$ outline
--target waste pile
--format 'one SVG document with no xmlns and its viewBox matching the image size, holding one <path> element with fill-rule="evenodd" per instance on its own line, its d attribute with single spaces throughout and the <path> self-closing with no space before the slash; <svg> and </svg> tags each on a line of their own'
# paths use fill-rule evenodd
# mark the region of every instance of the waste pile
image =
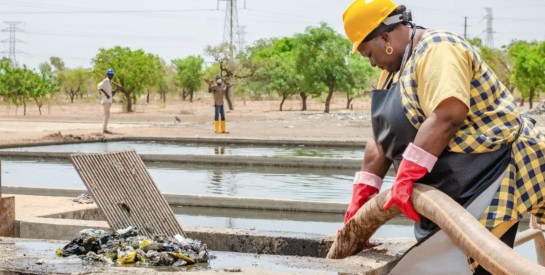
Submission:
<svg viewBox="0 0 545 275">
<path fill-rule="evenodd" d="M 141 266 L 172 266 L 176 267 L 199 263 L 208 262 L 210 258 L 206 245 L 199 241 L 177 235 L 173 237 L 156 235 L 151 238 L 143 235 L 139 229 L 131 227 L 111 233 L 97 229 L 86 229 L 79 232 L 78 236 L 63 248 L 55 250 L 58 256 L 68 257 L 75 255 L 80 257 L 86 263 L 102 262 L 109 265 L 135 264 Z"/>
<path fill-rule="evenodd" d="M 83 193 L 77 197 L 71 200 L 74 202 L 81 204 L 90 204 L 94 203 L 94 201 L 92 197 L 89 194 Z"/>
</svg>

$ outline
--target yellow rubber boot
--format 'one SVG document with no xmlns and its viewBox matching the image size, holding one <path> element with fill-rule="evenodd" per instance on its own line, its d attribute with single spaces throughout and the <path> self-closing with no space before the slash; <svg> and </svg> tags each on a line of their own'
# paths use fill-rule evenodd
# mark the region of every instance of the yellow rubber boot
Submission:
<svg viewBox="0 0 545 275">
<path fill-rule="evenodd" d="M 221 133 L 220 128 L 220 121 L 216 120 L 214 122 L 214 133 Z"/>
<path fill-rule="evenodd" d="M 230 132 L 226 130 L 226 121 L 220 121 L 220 125 L 221 133 L 228 133 Z"/>
</svg>

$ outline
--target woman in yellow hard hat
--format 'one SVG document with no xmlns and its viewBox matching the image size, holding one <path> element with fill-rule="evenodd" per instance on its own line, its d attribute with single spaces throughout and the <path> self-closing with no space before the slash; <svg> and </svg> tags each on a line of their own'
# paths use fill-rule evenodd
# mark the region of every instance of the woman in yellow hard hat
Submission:
<svg viewBox="0 0 545 275">
<path fill-rule="evenodd" d="M 545 138 L 534 125 L 533 120 L 521 116 L 512 95 L 470 44 L 461 37 L 449 32 L 424 29 L 413 24 L 410 12 L 389 0 L 355 0 L 343 14 L 345 31 L 353 46 L 353 50 L 368 58 L 372 65 L 384 69 L 379 81 L 379 89 L 372 92 L 372 124 L 374 137 L 366 146 L 362 169 L 355 176 L 352 199 L 345 216 L 345 224 L 368 199 L 379 191 L 384 176 L 392 164 L 398 173 L 384 208 L 396 205 L 402 213 L 416 222 L 415 234 L 420 243 L 403 258 L 430 262 L 432 266 L 420 269 L 401 260 L 394 270 L 406 274 L 429 273 L 435 260 L 449 259 L 448 264 L 442 262 L 437 272 L 445 275 L 448 265 L 465 269 L 452 272 L 456 274 L 472 274 L 461 251 L 446 251 L 447 245 L 437 226 L 415 211 L 410 200 L 414 183 L 418 182 L 438 188 L 462 205 L 503 241 L 512 247 L 520 218 L 529 212 L 544 220 L 545 206 L 544 190 L 545 154 Z M 487 274 L 480 266 L 474 274 Z M 435 247 L 442 247 L 446 250 L 439 254 Z M 432 243 L 435 238 L 442 243 Z"/>
</svg>

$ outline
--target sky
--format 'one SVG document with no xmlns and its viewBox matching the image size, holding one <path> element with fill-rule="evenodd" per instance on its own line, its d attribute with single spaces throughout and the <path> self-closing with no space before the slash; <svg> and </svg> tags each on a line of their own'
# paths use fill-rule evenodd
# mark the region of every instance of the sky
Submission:
<svg viewBox="0 0 545 275">
<path fill-rule="evenodd" d="M 205 46 L 219 44 L 223 41 L 226 0 L 95 0 L 91 1 L 59 0 L 0 0 L 0 31 L 0 56 L 8 56 L 9 44 L 9 33 L 5 31 L 8 27 L 7 21 L 18 21 L 15 46 L 17 62 L 35 68 L 53 56 L 61 57 L 68 68 L 90 67 L 92 59 L 100 48 L 110 48 L 118 45 L 157 54 L 168 63 L 174 58 L 183 58 L 189 55 L 200 55 L 211 61 L 204 53 Z M 499 47 L 513 40 L 545 40 L 545 0 L 458 0 L 454 1 L 428 0 L 400 0 L 395 3 L 406 5 L 412 12 L 414 22 L 427 28 L 448 30 L 463 35 L 465 17 L 467 17 L 467 37 L 479 37 L 486 42 L 487 14 L 486 8 L 492 8 L 493 47 Z M 258 39 L 287 36 L 302 32 L 309 26 L 316 26 L 323 21 L 343 35 L 342 14 L 353 0 L 237 0 L 239 25 L 244 27 L 244 45 L 250 45 Z"/>
</svg>

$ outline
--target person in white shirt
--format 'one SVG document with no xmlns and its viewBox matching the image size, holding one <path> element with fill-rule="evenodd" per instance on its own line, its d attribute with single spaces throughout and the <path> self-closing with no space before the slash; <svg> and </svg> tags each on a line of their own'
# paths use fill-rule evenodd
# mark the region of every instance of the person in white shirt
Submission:
<svg viewBox="0 0 545 275">
<path fill-rule="evenodd" d="M 98 84 L 98 88 L 101 98 L 101 103 L 103 107 L 104 112 L 103 127 L 103 134 L 112 134 L 112 132 L 107 129 L 107 125 L 109 120 L 110 114 L 110 110 L 112 103 L 113 94 L 111 80 L 114 75 L 114 69 L 108 69 L 106 73 L 107 77 Z"/>
</svg>

